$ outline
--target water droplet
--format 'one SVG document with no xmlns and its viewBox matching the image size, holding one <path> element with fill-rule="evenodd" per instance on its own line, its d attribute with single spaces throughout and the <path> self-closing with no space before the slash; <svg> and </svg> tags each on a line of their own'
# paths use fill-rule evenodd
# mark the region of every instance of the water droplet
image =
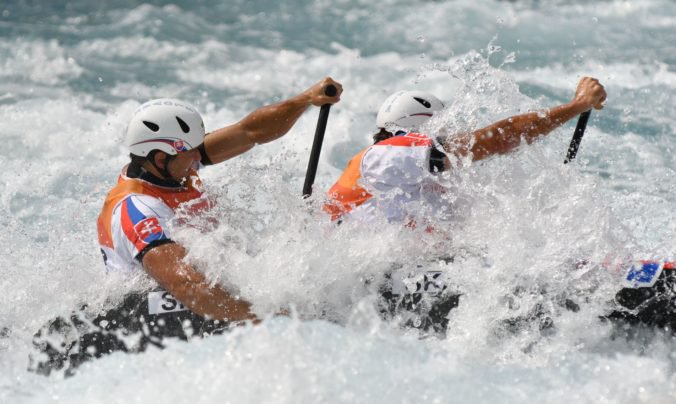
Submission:
<svg viewBox="0 0 676 404">
<path fill-rule="evenodd" d="M 100 82 L 104 82 L 103 81 L 102 77 L 98 77 L 98 81 Z"/>
<path fill-rule="evenodd" d="M 598 21 L 598 17 L 593 17 L 592 20 L 593 22 L 597 23 Z"/>
<path fill-rule="evenodd" d="M 513 63 L 516 61 L 516 57 L 514 52 L 511 52 L 507 55 L 506 55 L 504 60 L 502 64 L 504 65 L 505 64 Z"/>
<path fill-rule="evenodd" d="M 425 59 L 426 56 L 425 53 L 421 53 L 419 56 L 420 59 Z"/>
<path fill-rule="evenodd" d="M 421 43 L 424 43 L 425 41 L 425 37 L 423 35 L 419 35 L 417 38 L 417 41 Z"/>
</svg>

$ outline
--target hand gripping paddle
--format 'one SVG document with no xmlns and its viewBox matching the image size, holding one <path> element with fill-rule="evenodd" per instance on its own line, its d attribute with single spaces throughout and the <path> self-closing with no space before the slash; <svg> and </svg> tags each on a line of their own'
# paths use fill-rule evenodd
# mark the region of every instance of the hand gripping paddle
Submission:
<svg viewBox="0 0 676 404">
<path fill-rule="evenodd" d="M 332 104 L 326 104 L 321 106 L 317 125 L 305 179 L 303 190 L 303 198 L 309 197 L 312 193 L 312 187 L 314 182 L 325 131 L 330 109 Z M 325 95 L 332 97 L 337 94 L 337 88 L 333 85 L 327 85 L 324 90 Z"/>
</svg>

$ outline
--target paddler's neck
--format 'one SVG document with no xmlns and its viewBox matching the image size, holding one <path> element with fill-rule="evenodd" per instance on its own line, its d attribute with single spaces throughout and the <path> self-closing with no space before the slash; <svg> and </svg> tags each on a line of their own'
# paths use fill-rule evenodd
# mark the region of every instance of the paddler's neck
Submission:
<svg viewBox="0 0 676 404">
<path fill-rule="evenodd" d="M 153 167 L 148 162 L 141 165 L 137 165 L 132 163 L 127 166 L 125 175 L 130 178 L 137 178 L 156 185 L 166 187 L 181 187 L 181 183 L 173 179 L 166 179 Z"/>
</svg>

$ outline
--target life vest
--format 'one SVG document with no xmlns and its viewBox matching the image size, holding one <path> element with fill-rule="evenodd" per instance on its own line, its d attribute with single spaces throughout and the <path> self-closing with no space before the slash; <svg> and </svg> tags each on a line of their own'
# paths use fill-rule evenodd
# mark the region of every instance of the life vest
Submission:
<svg viewBox="0 0 676 404">
<path fill-rule="evenodd" d="M 117 185 L 109 192 L 97 221 L 98 239 L 107 267 L 117 269 L 135 266 L 134 258 L 148 245 L 154 241 L 169 239 L 169 234 L 166 224 L 173 216 L 179 207 L 187 209 L 188 213 L 194 214 L 210 208 L 211 204 L 201 190 L 201 182 L 196 171 L 192 172 L 180 187 L 165 187 L 137 178 L 130 178 L 126 176 L 124 172 L 119 176 Z"/>
<path fill-rule="evenodd" d="M 345 214 L 373 198 L 374 192 L 382 188 L 409 187 L 420 182 L 420 177 L 425 174 L 427 170 L 432 142 L 427 136 L 417 133 L 408 133 L 389 138 L 367 147 L 352 158 L 341 176 L 328 192 L 329 199 L 322 209 L 330 214 L 332 220 L 338 220 Z"/>
</svg>

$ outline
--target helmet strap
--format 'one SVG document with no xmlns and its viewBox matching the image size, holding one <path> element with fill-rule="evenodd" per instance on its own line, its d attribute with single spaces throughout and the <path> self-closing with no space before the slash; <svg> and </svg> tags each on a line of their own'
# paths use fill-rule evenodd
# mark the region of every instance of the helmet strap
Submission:
<svg viewBox="0 0 676 404">
<path fill-rule="evenodd" d="M 147 158 L 150 163 L 164 178 L 163 178 L 166 182 L 179 184 L 179 182 L 174 179 L 171 175 L 168 169 L 169 164 L 177 155 L 171 155 L 165 152 L 166 156 L 164 166 L 165 167 L 160 167 L 155 161 L 155 156 L 158 150 L 153 150 L 148 154 Z"/>
<path fill-rule="evenodd" d="M 429 170 L 431 173 L 442 172 L 446 170 L 445 163 L 447 156 L 443 151 L 443 143 L 439 136 L 436 138 L 432 138 L 432 145 L 430 153 L 429 162 Z"/>
<path fill-rule="evenodd" d="M 165 159 L 165 163 L 163 169 L 160 171 L 164 178 L 168 180 L 174 180 L 169 172 L 168 167 L 169 163 L 177 156 L 167 154 L 166 158 Z"/>
</svg>

